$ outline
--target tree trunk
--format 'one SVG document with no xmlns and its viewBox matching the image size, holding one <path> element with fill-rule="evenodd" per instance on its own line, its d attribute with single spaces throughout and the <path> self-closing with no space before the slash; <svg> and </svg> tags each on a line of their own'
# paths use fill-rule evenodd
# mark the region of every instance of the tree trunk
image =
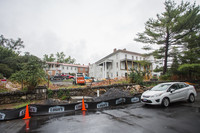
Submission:
<svg viewBox="0 0 200 133">
<path fill-rule="evenodd" d="M 21 90 L 23 90 L 23 81 L 22 79 L 21 86 Z"/>
<path fill-rule="evenodd" d="M 167 71 L 167 62 L 168 56 L 169 42 L 169 30 L 167 26 L 167 34 L 166 38 L 165 51 L 165 56 L 164 63 L 163 72 L 163 76 Z"/>
</svg>

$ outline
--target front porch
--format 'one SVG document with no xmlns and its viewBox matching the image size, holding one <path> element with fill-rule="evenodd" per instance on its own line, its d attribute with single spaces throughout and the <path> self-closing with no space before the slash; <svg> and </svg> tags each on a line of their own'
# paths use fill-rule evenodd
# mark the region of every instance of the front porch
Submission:
<svg viewBox="0 0 200 133">
<path fill-rule="evenodd" d="M 126 75 L 130 74 L 131 70 L 140 72 L 142 72 L 140 71 L 145 72 L 144 80 L 145 78 L 145 80 L 149 80 L 152 76 L 152 63 L 148 61 L 144 60 L 139 61 L 135 60 L 126 59 L 122 59 L 121 61 L 120 59 L 120 70 L 128 71 L 126 72 L 128 73 L 124 75 L 128 76 Z"/>
<path fill-rule="evenodd" d="M 108 59 L 104 61 L 99 63 L 98 66 L 102 66 L 103 78 L 106 78 L 104 79 L 109 78 L 110 78 L 109 73 L 113 67 L 113 60 L 110 60 Z"/>
</svg>

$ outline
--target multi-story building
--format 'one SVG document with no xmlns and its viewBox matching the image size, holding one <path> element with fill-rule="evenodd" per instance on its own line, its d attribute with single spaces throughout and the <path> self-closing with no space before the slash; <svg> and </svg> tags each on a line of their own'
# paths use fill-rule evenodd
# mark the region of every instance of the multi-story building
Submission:
<svg viewBox="0 0 200 133">
<path fill-rule="evenodd" d="M 113 79 L 113 78 L 126 77 L 130 72 L 130 68 L 134 68 L 135 70 L 139 70 L 144 71 L 144 70 L 149 72 L 150 76 L 155 75 L 159 75 L 159 73 L 154 73 L 153 71 L 156 67 L 156 66 L 160 64 L 156 64 L 156 59 L 152 56 L 150 56 L 146 57 L 145 55 L 138 53 L 125 50 L 127 49 L 120 50 L 114 49 L 112 53 L 96 62 L 94 64 L 90 64 L 89 67 L 90 71 L 89 72 L 89 76 L 98 79 L 110 78 Z M 145 61 L 148 65 L 142 65 Z"/>
<path fill-rule="evenodd" d="M 84 73 L 86 75 L 88 75 L 89 71 L 89 67 L 86 65 L 79 65 L 69 64 L 54 62 L 46 62 L 46 66 L 45 70 L 47 74 L 48 72 L 48 74 L 53 76 L 56 75 L 63 74 L 67 74 L 71 73 L 69 74 Z"/>
</svg>

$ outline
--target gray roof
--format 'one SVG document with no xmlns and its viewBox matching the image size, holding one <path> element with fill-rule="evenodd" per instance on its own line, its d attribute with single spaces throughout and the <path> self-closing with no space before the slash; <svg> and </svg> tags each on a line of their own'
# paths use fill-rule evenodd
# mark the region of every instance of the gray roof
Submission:
<svg viewBox="0 0 200 133">
<path fill-rule="evenodd" d="M 105 57 L 101 59 L 94 63 L 96 63 L 97 64 L 101 62 L 107 58 L 108 58 L 120 52 L 123 53 L 132 54 L 140 56 L 144 56 L 144 54 L 142 54 L 138 53 L 125 50 L 117 49 L 119 50 L 117 50 L 114 52 L 113 52 Z"/>
</svg>

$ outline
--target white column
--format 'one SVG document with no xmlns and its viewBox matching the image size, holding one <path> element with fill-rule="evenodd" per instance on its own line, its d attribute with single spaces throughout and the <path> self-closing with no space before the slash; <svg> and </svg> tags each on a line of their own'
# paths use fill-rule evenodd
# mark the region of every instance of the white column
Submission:
<svg viewBox="0 0 200 133">
<path fill-rule="evenodd" d="M 102 72 L 103 70 L 102 78 L 104 78 L 105 67 L 104 69 L 105 66 L 103 61 L 103 65 Z"/>
<path fill-rule="evenodd" d="M 105 78 L 107 78 L 107 63 L 105 61 Z"/>
</svg>

